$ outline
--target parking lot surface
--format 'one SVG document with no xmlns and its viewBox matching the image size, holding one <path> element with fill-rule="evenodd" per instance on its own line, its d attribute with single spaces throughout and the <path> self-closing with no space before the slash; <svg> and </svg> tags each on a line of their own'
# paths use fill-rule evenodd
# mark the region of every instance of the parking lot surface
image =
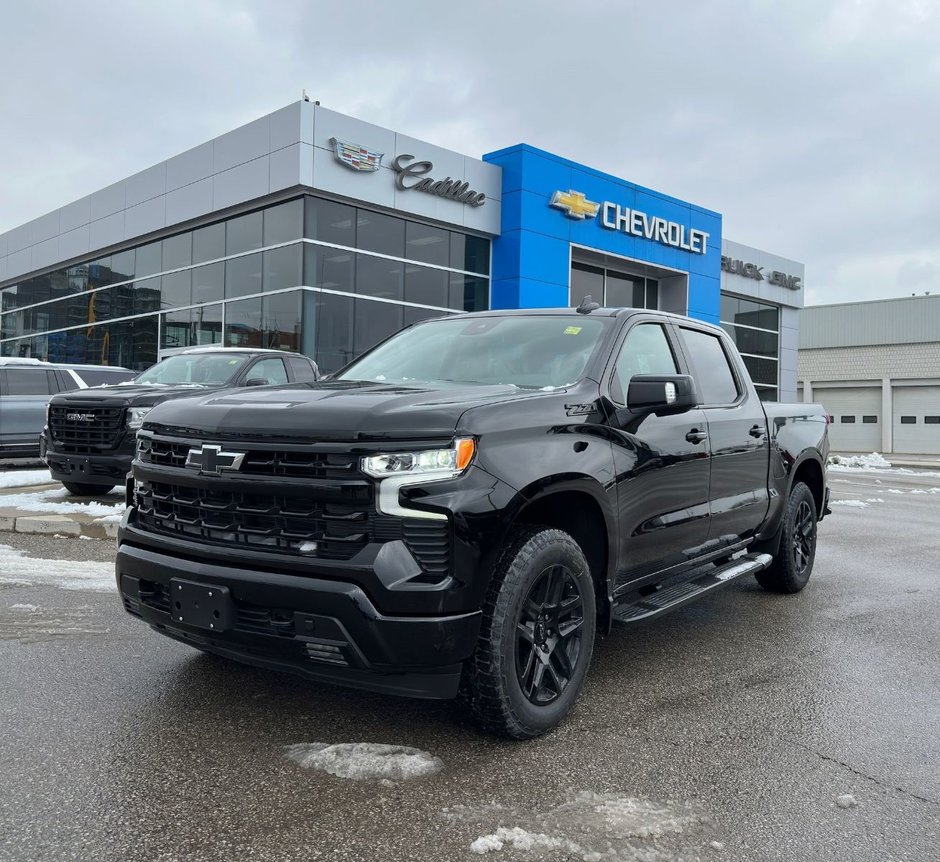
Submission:
<svg viewBox="0 0 940 862">
<path fill-rule="evenodd" d="M 598 645 L 584 692 L 570 720 L 554 733 L 525 744 L 487 738 L 466 722 L 455 704 L 418 702 L 332 688 L 215 659 L 158 636 L 123 612 L 108 578 L 114 546 L 106 541 L 0 534 L 0 780 L 0 860 L 395 860 L 508 859 L 661 860 L 936 860 L 940 837 L 940 478 L 910 474 L 833 472 L 834 513 L 821 525 L 815 572 L 806 591 L 794 597 L 768 595 L 750 578 L 647 626 L 617 630 Z M 414 753 L 369 748 L 287 749 L 316 743 L 409 746 Z"/>
</svg>

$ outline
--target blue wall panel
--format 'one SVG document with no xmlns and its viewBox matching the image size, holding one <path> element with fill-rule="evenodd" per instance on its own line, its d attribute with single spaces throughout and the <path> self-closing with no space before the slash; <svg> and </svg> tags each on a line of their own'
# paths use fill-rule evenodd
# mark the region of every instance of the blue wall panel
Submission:
<svg viewBox="0 0 940 862">
<path fill-rule="evenodd" d="M 502 235 L 493 242 L 492 307 L 555 307 L 567 304 L 571 244 L 689 274 L 689 315 L 712 322 L 718 322 L 720 278 L 721 216 L 720 214 L 523 144 L 485 155 L 484 160 L 503 167 Z M 682 225 L 687 232 L 692 229 L 708 232 L 707 253 L 701 254 L 602 226 L 603 206 L 594 217 L 572 218 L 549 204 L 555 191 L 583 193 L 588 200 L 602 205 L 604 201 Z"/>
</svg>

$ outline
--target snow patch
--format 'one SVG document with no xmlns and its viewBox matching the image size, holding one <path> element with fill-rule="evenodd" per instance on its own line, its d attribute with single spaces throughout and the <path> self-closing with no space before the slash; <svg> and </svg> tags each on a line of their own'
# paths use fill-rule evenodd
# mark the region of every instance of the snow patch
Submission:
<svg viewBox="0 0 940 862">
<path fill-rule="evenodd" d="M 0 489 L 25 487 L 54 482 L 48 469 L 43 470 L 36 470 L 6 471 L 0 472 Z"/>
<path fill-rule="evenodd" d="M 835 802 L 838 807 L 844 809 L 848 809 L 856 807 L 858 803 L 854 796 L 850 794 L 845 794 L 836 797 Z"/>
<path fill-rule="evenodd" d="M 9 606 L 10 610 L 20 610 L 30 612 L 38 610 L 38 606 L 33 604 L 21 603 L 17 603 Z"/>
<path fill-rule="evenodd" d="M 859 500 L 849 499 L 851 500 L 831 500 L 829 505 L 837 505 L 852 508 L 867 508 L 869 504 L 866 502 Z"/>
<path fill-rule="evenodd" d="M 43 513 L 68 515 L 73 514 L 82 514 L 100 517 L 114 517 L 119 520 L 126 507 L 124 503 L 106 504 L 95 501 L 87 503 L 64 502 L 63 498 L 70 496 L 64 488 L 55 490 L 5 495 L 0 496 L 0 505 L 8 507 Z"/>
<path fill-rule="evenodd" d="M 847 456 L 833 455 L 830 459 L 830 465 L 841 467 L 860 469 L 887 468 L 893 467 L 891 462 L 887 461 L 880 453 L 874 452 L 867 455 Z"/>
<path fill-rule="evenodd" d="M 9 546 L 0 544 L 0 585 L 17 586 L 47 585 L 69 590 L 80 590 L 96 592 L 111 592 L 116 590 L 114 564 L 85 561 L 51 560 L 26 557 L 22 552 Z"/>
<path fill-rule="evenodd" d="M 311 743 L 286 746 L 287 756 L 304 768 L 317 769 L 338 777 L 360 781 L 401 781 L 428 776 L 441 771 L 444 765 L 440 759 L 422 750 L 406 746 L 366 743 L 343 743 L 337 744 Z"/>
<path fill-rule="evenodd" d="M 537 850 L 542 851 L 549 851 L 563 849 L 567 852 L 577 854 L 584 858 L 586 854 L 580 846 L 573 842 L 547 835 L 543 833 L 532 833 L 517 827 L 508 828 L 500 827 L 493 834 L 482 836 L 471 843 L 470 848 L 471 852 L 480 855 L 494 851 L 502 850 L 507 844 L 516 850 L 527 851 Z"/>
<path fill-rule="evenodd" d="M 864 501 L 867 503 L 884 503 L 885 501 L 884 499 L 878 498 L 868 498 Z"/>
<path fill-rule="evenodd" d="M 890 488 L 889 489 L 885 489 L 886 492 L 891 494 L 900 495 L 904 494 L 904 490 Z"/>
<path fill-rule="evenodd" d="M 531 858 L 538 859 L 560 852 L 564 858 L 593 862 L 603 860 L 657 860 L 674 857 L 670 851 L 677 849 L 678 837 L 707 822 L 702 810 L 694 804 L 661 803 L 639 798 L 583 791 L 569 795 L 565 801 L 546 811 L 532 812 L 490 805 L 476 807 L 454 806 L 441 813 L 448 821 L 467 821 L 489 825 L 489 830 L 470 843 L 470 851 L 477 855 L 509 851 L 531 854 Z"/>
</svg>

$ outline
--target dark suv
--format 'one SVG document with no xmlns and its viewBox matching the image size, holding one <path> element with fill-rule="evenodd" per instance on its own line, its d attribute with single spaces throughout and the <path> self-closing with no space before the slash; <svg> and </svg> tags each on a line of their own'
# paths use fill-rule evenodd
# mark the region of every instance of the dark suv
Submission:
<svg viewBox="0 0 940 862">
<path fill-rule="evenodd" d="M 133 460 L 135 435 L 147 413 L 158 403 L 210 390 L 235 387 L 276 385 L 315 381 L 320 377 L 316 364 L 304 355 L 279 351 L 245 348 L 202 347 L 189 349 L 164 359 L 126 383 L 67 393 L 53 397 L 49 404 L 47 422 L 40 441 L 41 456 L 55 480 L 60 481 L 73 495 L 103 494 L 124 481 Z"/>
</svg>

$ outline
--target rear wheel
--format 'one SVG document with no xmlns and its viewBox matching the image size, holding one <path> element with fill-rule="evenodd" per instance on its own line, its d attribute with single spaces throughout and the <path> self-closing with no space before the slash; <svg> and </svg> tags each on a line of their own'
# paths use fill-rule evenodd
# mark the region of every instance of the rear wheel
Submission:
<svg viewBox="0 0 940 862">
<path fill-rule="evenodd" d="M 63 485 L 69 493 L 75 496 L 94 496 L 107 494 L 113 489 L 114 485 L 108 486 L 95 484 L 63 482 Z"/>
<path fill-rule="evenodd" d="M 488 593 L 476 651 L 465 667 L 460 695 L 480 724 L 489 732 L 516 739 L 535 737 L 563 722 L 580 692 L 592 655 L 596 624 L 594 588 L 589 568 L 580 547 L 566 532 L 542 527 L 524 527 L 513 532 L 499 558 Z"/>
<path fill-rule="evenodd" d="M 786 593 L 797 593 L 806 586 L 812 572 L 815 556 L 817 533 L 817 512 L 814 498 L 809 488 L 802 482 L 798 482 L 792 488 L 784 515 L 783 529 L 779 549 L 770 567 L 755 576 L 765 590 Z"/>
</svg>

